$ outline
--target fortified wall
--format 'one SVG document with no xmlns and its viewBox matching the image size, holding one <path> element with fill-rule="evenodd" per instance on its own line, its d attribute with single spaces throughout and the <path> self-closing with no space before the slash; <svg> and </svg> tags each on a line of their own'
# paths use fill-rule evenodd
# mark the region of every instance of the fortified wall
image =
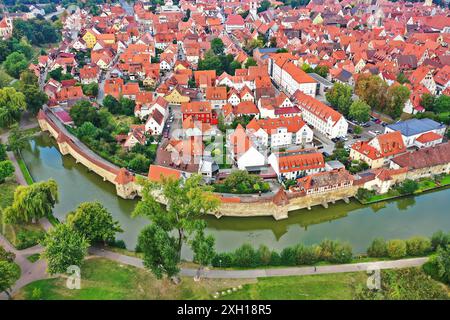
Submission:
<svg viewBox="0 0 450 320">
<path fill-rule="evenodd" d="M 253 197 L 241 197 L 237 196 L 229 197 L 217 196 L 221 199 L 221 204 L 217 212 L 213 213 L 216 217 L 227 216 L 241 217 L 264 216 L 272 216 L 277 220 L 288 218 L 288 212 L 301 209 L 310 209 L 312 206 L 321 205 L 327 208 L 329 204 L 341 200 L 348 202 L 350 197 L 353 197 L 357 193 L 358 186 L 351 186 L 322 193 L 309 195 L 290 193 L 286 193 L 282 187 L 274 196 L 261 198 L 257 196 Z M 80 142 L 76 142 L 71 138 L 70 134 L 66 134 L 45 112 L 41 110 L 38 115 L 38 121 L 42 131 L 47 131 L 51 136 L 55 138 L 61 154 L 65 155 L 70 154 L 76 161 L 103 178 L 103 180 L 115 184 L 117 195 L 125 199 L 132 199 L 139 195 L 142 189 L 141 185 L 137 183 L 135 176 L 125 168 L 120 168 L 95 155 Z M 164 203 L 164 199 L 159 199 L 160 203 Z"/>
</svg>

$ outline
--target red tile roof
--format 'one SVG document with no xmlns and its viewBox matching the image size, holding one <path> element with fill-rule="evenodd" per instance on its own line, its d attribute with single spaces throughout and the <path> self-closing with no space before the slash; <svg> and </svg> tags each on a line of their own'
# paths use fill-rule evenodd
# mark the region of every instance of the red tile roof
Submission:
<svg viewBox="0 0 450 320">
<path fill-rule="evenodd" d="M 179 179 L 181 176 L 181 172 L 178 170 L 170 168 L 157 165 L 150 165 L 148 176 L 148 180 L 155 182 L 161 182 L 163 178 L 175 179 Z"/>
</svg>

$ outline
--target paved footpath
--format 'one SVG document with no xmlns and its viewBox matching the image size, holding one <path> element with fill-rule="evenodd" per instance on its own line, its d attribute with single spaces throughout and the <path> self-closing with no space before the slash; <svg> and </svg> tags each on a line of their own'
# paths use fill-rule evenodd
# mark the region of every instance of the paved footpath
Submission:
<svg viewBox="0 0 450 320">
<path fill-rule="evenodd" d="M 299 276 L 304 275 L 323 274 L 349 272 L 355 272 L 366 271 L 371 268 L 391 269 L 421 266 L 429 259 L 425 257 L 423 258 L 417 258 L 388 261 L 369 262 L 349 264 L 318 266 L 315 268 L 311 266 L 307 267 L 294 267 L 284 268 L 262 269 L 236 270 L 221 270 L 217 269 L 205 270 L 201 271 L 201 277 L 206 278 L 251 278 L 266 277 L 289 276 L 295 275 Z M 134 266 L 140 268 L 144 267 L 141 259 L 97 248 L 91 248 L 89 252 L 93 255 L 106 258 L 124 264 Z M 183 276 L 195 277 L 199 269 L 187 268 L 182 268 L 180 274 Z"/>
</svg>

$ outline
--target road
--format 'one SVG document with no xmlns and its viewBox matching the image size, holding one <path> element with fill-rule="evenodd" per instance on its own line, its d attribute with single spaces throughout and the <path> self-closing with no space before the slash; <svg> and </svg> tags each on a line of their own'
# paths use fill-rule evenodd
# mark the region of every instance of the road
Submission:
<svg viewBox="0 0 450 320">
<path fill-rule="evenodd" d="M 65 10 L 65 8 L 62 8 L 52 13 L 50 13 L 44 16 L 44 17 L 46 20 L 50 20 L 53 16 L 62 14 Z"/>
</svg>

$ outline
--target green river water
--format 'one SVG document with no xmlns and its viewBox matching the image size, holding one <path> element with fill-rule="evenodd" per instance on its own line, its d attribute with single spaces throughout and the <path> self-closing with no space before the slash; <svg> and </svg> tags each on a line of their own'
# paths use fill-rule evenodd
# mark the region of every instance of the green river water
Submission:
<svg viewBox="0 0 450 320">
<path fill-rule="evenodd" d="M 353 200 L 348 204 L 341 202 L 330 205 L 328 209 L 318 206 L 309 211 L 305 209 L 297 212 L 290 212 L 288 219 L 277 221 L 270 217 L 241 218 L 223 217 L 218 219 L 213 216 L 205 217 L 208 227 L 207 232 L 214 235 L 216 239 L 216 250 L 221 251 L 232 250 L 247 242 L 257 246 L 262 243 L 274 249 L 280 249 L 297 243 L 312 244 L 317 243 L 326 238 L 347 241 L 353 246 L 355 252 L 365 252 L 366 248 L 375 237 L 382 237 L 386 239 L 405 238 L 415 235 L 429 235 L 438 230 L 450 231 L 450 188 L 413 197 L 378 203 L 370 206 L 363 206 Z M 138 200 L 125 200 L 116 196 L 115 187 L 76 162 L 71 156 L 62 156 L 55 145 L 54 140 L 45 133 L 32 139 L 28 148 L 23 151 L 23 156 L 33 178 L 37 181 L 53 178 L 57 181 L 61 198 L 54 211 L 56 216 L 61 220 L 81 202 L 98 200 L 105 205 L 119 222 L 124 232 L 118 235 L 118 239 L 123 239 L 129 249 L 134 250 L 139 232 L 149 221 L 144 218 L 131 218 L 132 211 Z M 182 256 L 187 259 L 191 259 L 191 253 L 185 249 Z"/>
</svg>

